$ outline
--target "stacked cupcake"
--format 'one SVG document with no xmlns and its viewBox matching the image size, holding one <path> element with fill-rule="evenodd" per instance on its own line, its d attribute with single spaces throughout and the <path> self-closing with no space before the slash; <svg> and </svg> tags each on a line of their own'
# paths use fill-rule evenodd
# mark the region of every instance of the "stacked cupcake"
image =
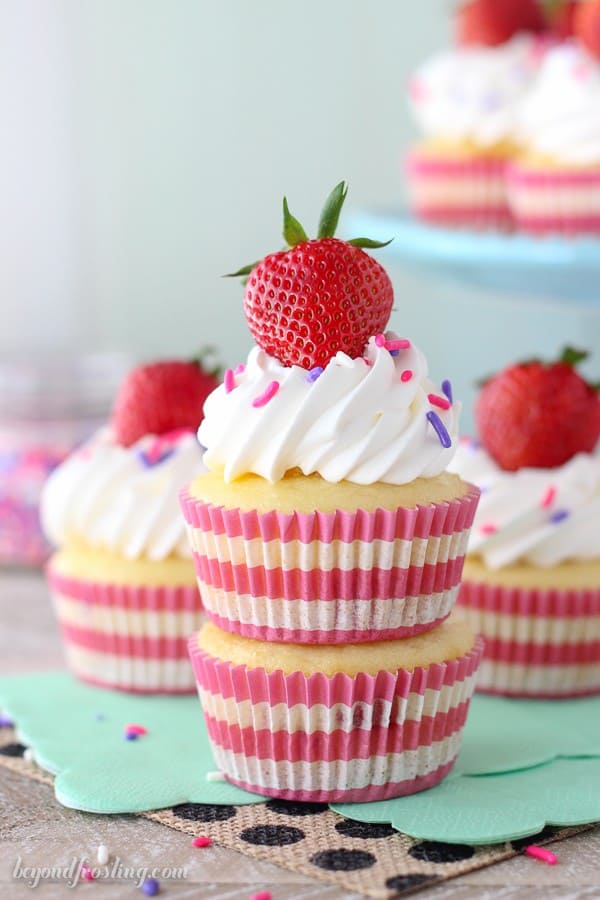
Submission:
<svg viewBox="0 0 600 900">
<path fill-rule="evenodd" d="M 481 228 L 519 228 L 532 233 L 599 234 L 600 223 L 600 0 L 573 3 L 568 0 L 552 4 L 552 16 L 535 0 L 467 0 L 457 10 L 457 47 L 426 62 L 416 72 L 409 89 L 412 110 L 425 138 L 409 155 L 407 174 L 411 205 L 417 217 L 435 224 Z"/>
<path fill-rule="evenodd" d="M 360 248 L 364 241 L 344 242 L 333 237 L 346 190 L 340 183 L 327 200 L 316 240 L 310 240 L 284 204 L 284 234 L 291 248 L 246 269 L 245 314 L 256 344 L 245 364 L 227 372 L 223 384 L 209 396 L 199 434 L 209 471 L 192 482 L 181 495 L 205 610 L 212 621 L 190 639 L 190 652 L 216 762 L 230 781 L 263 795 L 314 801 L 380 799 L 410 793 L 437 783 L 450 770 L 457 753 L 482 649 L 464 622 L 449 616 L 458 591 L 466 543 L 479 492 L 445 470 L 456 445 L 458 409 L 447 381 L 439 392 L 428 378 L 425 358 L 411 342 L 384 331 L 393 302 L 392 286 L 383 268 Z"/>
<path fill-rule="evenodd" d="M 41 502 L 41 518 L 46 535 L 58 549 L 48 563 L 47 574 L 70 668 L 78 678 L 106 687 L 134 692 L 193 693 L 195 682 L 187 654 L 187 637 L 204 621 L 194 568 L 178 506 L 178 493 L 182 484 L 203 471 L 202 451 L 194 437 L 206 396 L 219 382 L 195 362 L 165 361 L 139 367 L 128 375 L 117 398 L 112 421 L 54 471 L 45 485 Z"/>
<path fill-rule="evenodd" d="M 469 440 L 462 442 L 451 468 L 480 485 L 483 495 L 475 521 L 459 599 L 472 624 L 485 637 L 485 651 L 478 686 L 483 691 L 517 696 L 560 697 L 600 693 L 600 538 L 597 525 L 600 515 L 600 398 L 597 387 L 587 383 L 574 368 L 585 355 L 569 350 L 561 361 L 549 365 L 538 361 L 510 366 L 487 382 L 475 407 L 481 444 Z"/>
</svg>

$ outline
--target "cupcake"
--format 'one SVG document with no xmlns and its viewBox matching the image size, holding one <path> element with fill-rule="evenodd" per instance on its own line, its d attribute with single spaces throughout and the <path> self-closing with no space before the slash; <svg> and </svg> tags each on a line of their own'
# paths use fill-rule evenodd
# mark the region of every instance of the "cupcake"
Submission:
<svg viewBox="0 0 600 900">
<path fill-rule="evenodd" d="M 321 646 L 256 641 L 222 631 L 210 622 L 190 640 L 190 651 L 216 763 L 233 783 L 259 794 L 292 800 L 325 802 L 381 800 L 411 794 L 437 784 L 451 769 L 459 748 L 480 656 L 480 646 L 469 629 L 455 612 L 443 625 L 415 637 L 374 643 Z"/>
<path fill-rule="evenodd" d="M 53 472 L 42 491 L 41 518 L 46 535 L 58 549 L 48 563 L 47 576 L 71 671 L 86 682 L 126 691 L 178 693 L 195 691 L 195 682 L 187 652 L 187 638 L 204 621 L 193 562 L 178 508 L 178 493 L 184 482 L 204 471 L 202 452 L 194 436 L 206 395 L 218 382 L 194 363 L 162 362 L 136 368 L 127 378 L 118 396 L 111 424 L 100 431 Z"/>
<path fill-rule="evenodd" d="M 406 169 L 410 205 L 418 218 L 438 225 L 507 229 L 511 224 L 506 189 L 506 166 L 516 152 L 515 119 L 517 106 L 531 83 L 544 51 L 544 44 L 536 34 L 543 26 L 543 17 L 536 3 L 522 0 L 499 3 L 495 0 L 474 0 L 462 5 L 458 12 L 458 46 L 427 61 L 417 70 L 409 85 L 410 104 L 417 124 L 425 138 L 409 154 Z"/>
<path fill-rule="evenodd" d="M 600 228 L 600 42 L 595 53 L 578 41 L 572 40 L 554 48 L 547 54 L 536 82 L 521 105 L 519 113 L 519 131 L 522 147 L 521 152 L 508 169 L 507 180 L 510 208 L 517 226 L 531 233 L 599 234 Z M 595 12 L 600 29 L 600 4 L 591 2 L 581 5 L 584 14 Z M 584 21 L 578 15 L 577 22 Z"/>
<path fill-rule="evenodd" d="M 446 757 L 417 754 L 410 772 L 402 770 L 402 722 L 417 748 L 422 738 L 409 733 L 404 705 L 400 709 L 392 737 L 377 710 L 387 709 L 398 691 L 414 691 L 413 670 L 432 703 L 446 703 L 444 686 L 456 677 L 445 673 L 436 688 L 428 680 L 438 665 L 449 666 L 465 684 L 473 673 L 479 651 L 467 626 L 456 624 L 461 640 L 450 649 L 434 632 L 448 616 L 457 595 L 467 538 L 479 492 L 445 470 L 457 443 L 459 408 L 448 381 L 439 389 L 429 379 L 425 357 L 413 343 L 385 329 L 393 300 L 392 286 L 383 268 L 360 248 L 364 241 L 342 242 L 333 236 L 347 188 L 341 183 L 327 201 L 316 240 L 310 240 L 284 204 L 284 233 L 292 249 L 270 255 L 248 271 L 244 311 L 257 346 L 207 399 L 198 435 L 208 472 L 192 481 L 181 496 L 204 605 L 212 625 L 191 640 L 191 655 L 217 761 L 229 779 L 271 796 L 342 799 L 400 795 L 436 782 L 449 770 L 459 736 Z M 344 745 L 338 724 L 355 702 L 356 714 L 377 725 L 377 731 Z M 294 775 L 270 744 L 289 740 L 303 749 Z M 274 735 L 264 733 L 270 706 L 278 709 Z M 239 740 L 265 749 L 240 758 Z M 417 636 L 418 657 L 404 657 L 404 651 Z M 258 773 L 264 759 L 273 761 L 264 780 Z M 325 705 L 311 713 L 298 704 Z M 219 691 L 227 703 L 216 714 Z M 313 713 L 321 716 L 316 736 Z M 377 756 L 370 766 L 357 761 Z M 375 754 L 376 733 L 382 741 Z M 337 787 L 331 780 L 337 767 Z"/>
<path fill-rule="evenodd" d="M 487 692 L 530 697 L 561 697 L 600 693 L 600 539 L 597 525 L 600 514 L 600 402 L 597 389 L 584 381 L 574 369 L 575 362 L 584 355 L 570 351 L 562 362 L 546 365 L 536 361 L 510 367 L 491 379 L 482 390 L 476 408 L 481 444 L 471 440 L 463 441 L 451 465 L 456 472 L 480 485 L 482 497 L 472 531 L 459 600 L 473 627 L 485 637 L 485 653 L 477 688 Z"/>
</svg>

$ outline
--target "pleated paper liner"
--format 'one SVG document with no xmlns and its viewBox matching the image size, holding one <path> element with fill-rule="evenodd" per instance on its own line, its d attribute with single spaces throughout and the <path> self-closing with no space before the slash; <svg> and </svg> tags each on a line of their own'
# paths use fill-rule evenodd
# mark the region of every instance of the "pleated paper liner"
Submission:
<svg viewBox="0 0 600 900">
<path fill-rule="evenodd" d="M 467 540 L 480 493 L 472 487 L 464 497 L 409 509 L 320 513 L 245 512 L 198 501 L 184 489 L 181 497 L 204 603 L 208 613 L 220 628 L 254 639 L 308 643 L 360 642 L 404 637 L 434 628 L 450 613 L 461 576 Z"/>
<path fill-rule="evenodd" d="M 583 696 L 600 692 L 600 589 L 536 589 L 514 588 L 467 581 L 460 587 L 459 600 L 474 630 L 483 635 L 485 642 L 484 656 L 478 679 L 478 690 L 518 697 L 555 698 Z"/>
<path fill-rule="evenodd" d="M 190 653 L 217 766 L 234 783 L 255 793 L 287 799 L 318 802 L 380 800 L 412 793 L 437 784 L 450 770 L 457 756 L 483 644 L 479 638 L 471 651 L 454 660 L 422 668 L 349 676 L 342 673 L 329 677 L 319 673 L 306 677 L 301 671 L 290 674 L 228 663 L 200 650 L 196 635 L 190 641 Z"/>
<path fill-rule="evenodd" d="M 535 234 L 555 233 L 568 235 L 596 235 L 600 233 L 600 168 L 580 169 L 534 167 L 525 161 L 516 161 L 509 166 L 507 172 L 507 188 L 510 207 L 517 226 Z"/>
<path fill-rule="evenodd" d="M 70 669 L 79 678 L 92 684 L 137 693 L 194 693 L 195 682 L 187 651 L 187 641 L 190 635 L 201 626 L 204 619 L 199 592 L 195 585 L 148 587 L 102 583 L 66 577 L 54 571 L 50 562 L 47 575 Z"/>
</svg>

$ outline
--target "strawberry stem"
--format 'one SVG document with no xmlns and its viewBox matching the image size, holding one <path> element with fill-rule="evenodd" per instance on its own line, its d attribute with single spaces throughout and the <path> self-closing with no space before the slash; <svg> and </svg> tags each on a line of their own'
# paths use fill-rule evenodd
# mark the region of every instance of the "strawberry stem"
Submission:
<svg viewBox="0 0 600 900">
<path fill-rule="evenodd" d="M 341 180 L 331 192 L 326 200 L 320 217 L 317 236 L 319 239 L 329 237 L 333 237 L 337 228 L 340 214 L 347 194 L 348 188 L 345 182 Z"/>
<path fill-rule="evenodd" d="M 308 238 L 304 229 L 298 220 L 290 214 L 288 206 L 287 199 L 285 196 L 283 199 L 283 219 L 284 217 L 283 234 L 284 238 L 290 247 L 295 247 L 297 244 L 307 242 Z"/>
<path fill-rule="evenodd" d="M 586 359 L 589 355 L 588 351 L 581 350 L 568 346 L 563 349 L 559 362 L 565 363 L 574 367 L 579 363 Z"/>
</svg>

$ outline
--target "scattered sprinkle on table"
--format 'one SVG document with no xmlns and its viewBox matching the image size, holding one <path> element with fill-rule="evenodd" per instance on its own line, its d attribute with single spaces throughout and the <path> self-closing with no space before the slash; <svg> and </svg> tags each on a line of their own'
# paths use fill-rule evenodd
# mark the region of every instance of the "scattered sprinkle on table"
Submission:
<svg viewBox="0 0 600 900">
<path fill-rule="evenodd" d="M 31 747 L 27 747 L 24 752 L 23 755 L 23 759 L 27 762 L 34 762 L 34 755 L 33 750 Z"/>
<path fill-rule="evenodd" d="M 109 853 L 108 848 L 104 845 L 99 845 L 97 852 L 97 860 L 98 864 L 102 866 L 107 864 L 109 860 Z"/>
<path fill-rule="evenodd" d="M 80 873 L 83 880 L 90 881 L 94 880 L 94 876 L 93 872 L 90 867 L 85 864 L 81 866 Z"/>
<path fill-rule="evenodd" d="M 552 865 L 557 864 L 558 860 L 555 854 L 544 848 L 535 845 L 531 845 L 525 848 L 525 853 L 530 856 L 547 864 Z"/>
<path fill-rule="evenodd" d="M 146 727 L 142 725 L 134 723 L 130 723 L 125 726 L 124 730 L 129 733 L 135 734 L 138 736 L 146 735 L 148 732 Z"/>
<path fill-rule="evenodd" d="M 268 891 L 261 891 L 250 896 L 247 900 L 272 900 L 272 894 Z"/>
<path fill-rule="evenodd" d="M 13 727 L 14 723 L 12 719 L 8 716 L 4 714 L 0 714 L 0 728 L 8 728 Z"/>
<path fill-rule="evenodd" d="M 216 770 L 214 771 L 210 771 L 206 773 L 205 780 L 208 782 L 225 782 L 225 775 L 220 771 Z"/>
<path fill-rule="evenodd" d="M 192 841 L 192 845 L 197 848 L 206 848 L 212 845 L 212 838 L 205 836 L 197 836 Z"/>
<path fill-rule="evenodd" d="M 141 886 L 141 891 L 147 896 L 156 896 L 159 892 L 160 888 L 160 884 L 158 880 L 153 878 L 148 878 L 144 880 Z"/>
</svg>

